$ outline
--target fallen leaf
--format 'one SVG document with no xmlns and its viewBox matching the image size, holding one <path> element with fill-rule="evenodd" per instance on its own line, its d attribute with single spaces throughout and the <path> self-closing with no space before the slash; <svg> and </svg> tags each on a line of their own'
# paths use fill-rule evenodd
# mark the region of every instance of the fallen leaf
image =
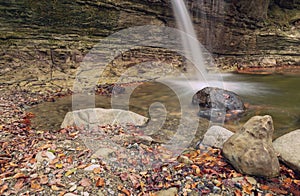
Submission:
<svg viewBox="0 0 300 196">
<path fill-rule="evenodd" d="M 42 184 L 43 185 L 48 183 L 48 177 L 46 175 L 42 175 L 41 177 L 40 175 L 40 184 Z"/>
<path fill-rule="evenodd" d="M 261 183 L 260 188 L 263 190 L 269 190 L 269 186 L 262 184 Z"/>
<path fill-rule="evenodd" d="M 76 172 L 77 170 L 77 168 L 74 168 L 69 170 L 65 173 L 66 178 L 67 177 Z"/>
<path fill-rule="evenodd" d="M 120 192 L 123 192 L 126 196 L 130 196 L 131 195 L 130 191 L 124 188 L 120 190 L 122 191 Z"/>
<path fill-rule="evenodd" d="M 37 191 L 41 190 L 43 188 L 39 185 L 41 184 L 39 184 L 34 180 L 35 181 L 31 181 L 30 185 L 31 183 L 31 189 L 33 189 Z"/>
<path fill-rule="evenodd" d="M 63 164 L 62 163 L 58 163 L 54 165 L 56 166 L 55 167 L 59 169 L 63 168 Z"/>
<path fill-rule="evenodd" d="M 91 186 L 91 180 L 87 178 L 83 178 L 79 183 L 81 186 L 86 187 Z"/>
<path fill-rule="evenodd" d="M 244 185 L 243 185 L 242 189 L 243 187 L 243 192 L 248 193 L 246 194 L 251 194 L 252 192 L 253 186 L 249 183 L 248 183 Z"/>
<path fill-rule="evenodd" d="M 18 193 L 20 191 L 24 184 L 24 179 L 19 179 L 14 186 L 14 188 Z"/>
<path fill-rule="evenodd" d="M 192 165 L 191 167 L 192 167 L 197 175 L 199 175 L 201 172 L 200 168 L 196 165 Z"/>
<path fill-rule="evenodd" d="M 0 195 L 2 195 L 8 188 L 8 184 L 7 183 L 5 184 L 2 186 L 1 185 L 0 191 Z"/>
<path fill-rule="evenodd" d="M 275 193 L 280 194 L 286 195 L 288 192 L 279 188 L 280 187 L 277 187 L 273 186 L 275 187 L 270 187 L 270 189 L 268 189 Z"/>
<path fill-rule="evenodd" d="M 99 167 L 95 168 L 94 167 L 93 172 L 94 174 L 98 174 L 102 172 L 100 171 L 103 170 Z"/>
<path fill-rule="evenodd" d="M 26 177 L 25 174 L 21 173 L 18 173 L 14 175 L 13 178 L 16 179 Z"/>
<path fill-rule="evenodd" d="M 57 191 L 61 189 L 55 185 L 51 185 L 51 189 L 55 191 Z"/>
<path fill-rule="evenodd" d="M 105 183 L 105 180 L 102 178 L 98 178 L 96 182 L 96 186 L 99 187 L 104 187 Z"/>
<path fill-rule="evenodd" d="M 241 191 L 236 189 L 234 192 L 235 194 L 235 196 L 242 196 L 242 192 Z"/>
<path fill-rule="evenodd" d="M 83 169 L 89 166 L 91 164 L 83 164 L 81 165 L 80 165 L 76 168 L 79 169 Z"/>
</svg>

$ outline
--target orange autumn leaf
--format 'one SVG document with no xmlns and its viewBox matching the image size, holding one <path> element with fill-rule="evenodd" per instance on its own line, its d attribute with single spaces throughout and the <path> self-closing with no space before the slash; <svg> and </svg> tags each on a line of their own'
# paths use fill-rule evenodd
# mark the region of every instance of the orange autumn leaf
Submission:
<svg viewBox="0 0 300 196">
<path fill-rule="evenodd" d="M 35 181 L 31 181 L 30 185 L 31 183 L 31 189 L 37 190 L 41 190 L 43 188 L 39 185 L 41 184 L 39 184 Z"/>
<path fill-rule="evenodd" d="M 8 188 L 8 184 L 4 184 L 1 188 L 0 186 L 0 195 L 2 195 Z"/>
<path fill-rule="evenodd" d="M 130 191 L 124 188 L 120 191 L 123 193 L 127 196 L 130 196 L 131 195 Z"/>
<path fill-rule="evenodd" d="M 71 163 L 69 164 L 73 163 L 73 161 L 72 157 L 68 157 L 66 161 L 68 162 L 66 163 Z"/>
<path fill-rule="evenodd" d="M 240 190 L 236 190 L 234 191 L 235 195 L 236 196 L 242 196 L 242 192 Z"/>
<path fill-rule="evenodd" d="M 40 184 L 42 184 L 43 185 L 48 183 L 48 177 L 46 175 L 42 175 L 41 177 L 40 175 Z"/>
<path fill-rule="evenodd" d="M 95 168 L 94 167 L 93 172 L 94 174 L 98 174 L 101 173 L 101 168 L 99 167 Z"/>
<path fill-rule="evenodd" d="M 275 187 L 270 187 L 270 190 L 275 193 L 283 195 L 286 195 L 288 192 L 279 188 L 274 186 Z"/>
<path fill-rule="evenodd" d="M 269 190 L 269 186 L 265 185 L 262 184 L 260 187 L 262 190 Z"/>
<path fill-rule="evenodd" d="M 91 164 L 83 164 L 81 165 L 80 165 L 76 168 L 79 169 L 83 169 L 89 166 Z"/>
<path fill-rule="evenodd" d="M 105 180 L 102 178 L 98 178 L 96 182 L 96 186 L 99 187 L 104 187 L 105 185 Z"/>
<path fill-rule="evenodd" d="M 248 193 L 246 194 L 251 194 L 252 192 L 253 186 L 249 183 L 245 185 L 241 188 L 243 188 L 243 192 Z"/>
<path fill-rule="evenodd" d="M 291 178 L 287 178 L 282 181 L 287 184 L 291 184 L 292 182 Z"/>
<path fill-rule="evenodd" d="M 21 173 L 18 173 L 14 175 L 13 178 L 16 179 L 25 177 L 25 174 Z"/>
<path fill-rule="evenodd" d="M 200 168 L 196 165 L 193 165 L 191 166 L 193 170 L 194 168 L 194 170 L 196 174 L 200 174 L 201 172 Z"/>
</svg>

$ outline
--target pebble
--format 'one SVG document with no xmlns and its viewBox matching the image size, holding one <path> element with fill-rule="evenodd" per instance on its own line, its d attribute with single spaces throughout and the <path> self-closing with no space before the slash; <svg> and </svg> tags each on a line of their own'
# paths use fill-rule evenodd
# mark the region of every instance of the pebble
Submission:
<svg viewBox="0 0 300 196">
<path fill-rule="evenodd" d="M 68 193 L 64 194 L 64 196 L 78 196 L 78 195 L 71 193 Z"/>
<path fill-rule="evenodd" d="M 84 187 L 82 186 L 78 186 L 76 189 L 79 191 L 83 191 L 84 189 Z"/>
<path fill-rule="evenodd" d="M 74 191 L 77 189 L 77 185 L 75 184 L 69 188 L 69 191 L 73 192 Z"/>
<path fill-rule="evenodd" d="M 92 171 L 96 168 L 99 168 L 101 166 L 98 164 L 94 164 L 89 166 L 85 168 L 84 167 L 84 171 Z"/>
<path fill-rule="evenodd" d="M 82 192 L 81 195 L 85 196 L 89 196 L 90 194 L 87 192 Z"/>
<path fill-rule="evenodd" d="M 246 176 L 246 179 L 250 184 L 255 185 L 257 184 L 257 181 L 252 177 Z"/>
<path fill-rule="evenodd" d="M 182 155 L 178 157 L 177 161 L 181 163 L 187 164 L 191 164 L 194 162 L 190 160 L 187 156 Z"/>
</svg>

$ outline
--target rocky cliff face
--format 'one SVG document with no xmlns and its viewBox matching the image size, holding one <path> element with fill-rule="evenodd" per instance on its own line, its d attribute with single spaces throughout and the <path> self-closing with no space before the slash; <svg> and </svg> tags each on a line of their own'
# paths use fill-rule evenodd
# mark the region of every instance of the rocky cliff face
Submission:
<svg viewBox="0 0 300 196">
<path fill-rule="evenodd" d="M 108 1 L 104 0 L 44 1 L 27 1 L 23 0 L 17 1 L 0 1 L 0 21 L 1 25 L 0 44 L 1 51 L 0 66 L 0 85 L 18 84 L 20 87 L 35 83 L 39 85 L 46 85 L 59 90 L 63 86 L 70 86 L 76 69 L 84 56 L 100 39 L 120 30 L 129 27 L 151 24 L 175 27 L 175 23 L 170 1 L 166 0 L 116 0 Z M 214 54 L 217 64 L 223 68 L 235 66 L 277 66 L 289 64 L 299 65 L 300 43 L 300 11 L 300 2 L 296 0 L 283 1 L 277 0 L 264 1 L 260 0 L 251 1 L 247 0 L 238 1 L 234 0 L 219 1 L 197 0 L 188 0 L 187 3 L 201 43 L 205 45 L 208 50 Z"/>
</svg>

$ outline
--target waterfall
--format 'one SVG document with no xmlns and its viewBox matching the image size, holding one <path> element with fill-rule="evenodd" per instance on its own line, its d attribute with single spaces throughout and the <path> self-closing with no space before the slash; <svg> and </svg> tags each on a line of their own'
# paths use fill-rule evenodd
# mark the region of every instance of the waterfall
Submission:
<svg viewBox="0 0 300 196">
<path fill-rule="evenodd" d="M 172 5 L 178 29 L 186 33 L 187 36 L 183 36 L 181 37 L 184 50 L 186 56 L 190 57 L 191 60 L 198 72 L 196 75 L 197 82 L 203 84 L 200 86 L 214 86 L 222 88 L 223 87 L 222 82 L 222 78 L 221 74 L 209 74 L 206 68 L 209 66 L 213 66 L 213 59 L 210 53 L 202 46 L 198 40 L 194 27 L 193 23 L 187 8 L 183 0 L 172 0 Z M 205 28 L 206 39 L 212 39 L 211 35 L 210 35 L 209 31 L 211 27 L 207 21 L 208 17 L 207 17 L 206 13 L 200 12 L 202 18 L 205 22 L 204 26 Z M 213 1 L 210 10 L 211 13 L 218 12 L 218 10 L 221 6 Z M 199 0 L 195 2 L 198 4 L 196 8 L 205 4 L 203 0 Z M 207 43 L 211 42 L 213 40 L 207 40 Z M 197 15 L 200 13 L 196 13 Z"/>
<path fill-rule="evenodd" d="M 181 31 L 185 32 L 188 36 L 189 37 L 183 36 L 182 37 L 182 42 L 186 56 L 190 56 L 192 61 L 195 65 L 198 70 L 200 75 L 198 76 L 205 78 L 207 72 L 205 68 L 202 52 L 201 47 L 198 42 L 197 40 L 198 40 L 196 35 L 192 21 L 186 6 L 183 0 L 172 0 L 172 4 L 176 21 L 178 27 Z"/>
</svg>

